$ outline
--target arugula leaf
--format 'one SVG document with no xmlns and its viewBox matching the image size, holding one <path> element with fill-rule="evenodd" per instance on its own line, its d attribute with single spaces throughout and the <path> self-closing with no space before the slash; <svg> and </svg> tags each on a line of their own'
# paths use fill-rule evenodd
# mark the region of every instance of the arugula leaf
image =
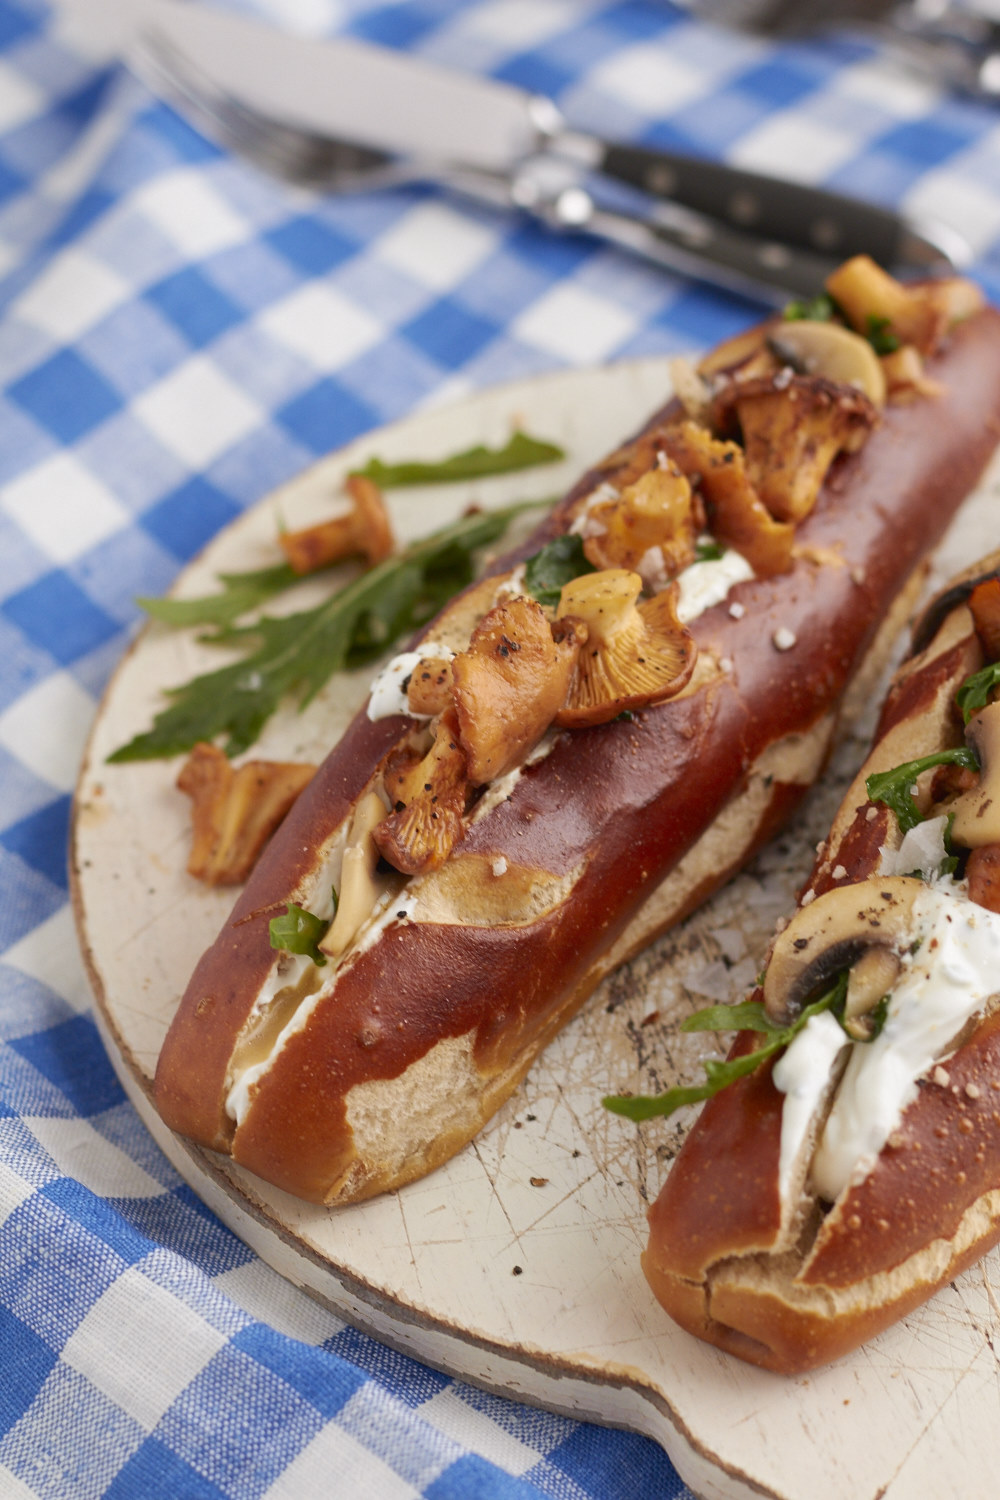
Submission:
<svg viewBox="0 0 1000 1500">
<path fill-rule="evenodd" d="M 866 323 L 866 336 L 877 355 L 884 355 L 892 353 L 899 349 L 901 343 L 899 337 L 890 331 L 891 321 L 888 317 L 869 314 Z"/>
<path fill-rule="evenodd" d="M 230 624 L 242 615 L 264 603 L 270 598 L 301 580 L 302 575 L 296 573 L 288 563 L 281 563 L 264 569 L 239 573 L 222 573 L 217 575 L 224 588 L 220 592 L 194 599 L 139 597 L 137 602 L 152 618 L 175 627 L 186 627 L 204 624 L 222 627 Z"/>
<path fill-rule="evenodd" d="M 560 461 L 565 457 L 564 451 L 556 445 L 532 437 L 517 429 L 503 447 L 492 449 L 484 445 L 477 445 L 437 462 L 406 461 L 388 465 L 375 456 L 362 468 L 353 472 L 370 479 L 384 489 L 434 483 L 448 483 L 514 472 L 527 468 Z"/>
<path fill-rule="evenodd" d="M 710 1098 L 739 1078 L 750 1074 L 762 1063 L 787 1046 L 814 1015 L 831 1009 L 840 1019 L 847 990 L 848 975 L 846 970 L 826 994 L 802 1010 L 794 1022 L 784 1027 L 774 1026 L 760 1002 L 751 1001 L 736 1005 L 715 1005 L 692 1015 L 680 1026 L 683 1031 L 706 1030 L 716 1031 L 749 1030 L 763 1033 L 766 1039 L 762 1045 L 738 1057 L 724 1060 L 709 1059 L 702 1062 L 707 1081 L 702 1085 L 676 1086 L 656 1096 L 611 1096 L 603 1099 L 603 1104 L 609 1111 L 639 1122 L 655 1117 L 667 1117 L 683 1106 Z"/>
<path fill-rule="evenodd" d="M 838 311 L 832 298 L 824 292 L 812 298 L 795 300 L 787 304 L 783 310 L 782 317 L 787 321 L 831 321 Z"/>
<path fill-rule="evenodd" d="M 315 608 L 282 617 L 264 616 L 248 625 L 224 627 L 207 639 L 242 649 L 243 658 L 166 691 L 171 703 L 155 717 L 153 727 L 113 752 L 108 761 L 119 762 L 166 757 L 187 751 L 197 742 L 226 734 L 225 753 L 232 756 L 251 746 L 285 695 L 294 695 L 303 709 L 335 671 L 359 665 L 382 651 L 392 640 L 429 617 L 473 576 L 473 552 L 499 538 L 513 518 L 540 502 L 522 502 L 501 509 L 467 515 L 365 572 Z"/>
<path fill-rule="evenodd" d="M 866 790 L 870 801 L 886 804 L 896 816 L 900 829 L 904 834 L 924 820 L 910 793 L 910 789 L 916 779 L 923 771 L 942 764 L 953 764 L 975 770 L 979 768 L 978 760 L 971 748 L 960 746 L 904 763 L 888 771 L 871 775 L 866 779 Z"/>
<path fill-rule="evenodd" d="M 785 321 L 830 321 L 842 314 L 835 300 L 824 292 L 812 298 L 797 300 L 788 303 L 783 310 L 782 316 Z M 877 355 L 893 353 L 900 347 L 900 339 L 891 330 L 891 322 L 889 318 L 870 313 L 867 318 L 864 336 L 871 344 Z"/>
<path fill-rule="evenodd" d="M 888 1016 L 890 996 L 887 992 L 868 1013 L 869 1022 L 871 1029 L 863 1044 L 867 1045 L 876 1039 L 883 1029 Z"/>
<path fill-rule="evenodd" d="M 713 540 L 706 539 L 697 541 L 695 552 L 695 561 L 700 562 L 720 560 L 724 555 L 725 549 L 721 544 Z"/>
<path fill-rule="evenodd" d="M 966 724 L 976 712 L 987 705 L 990 693 L 1000 684 L 1000 661 L 983 668 L 972 674 L 963 682 L 956 695 L 956 701 Z"/>
<path fill-rule="evenodd" d="M 272 948 L 309 956 L 317 966 L 325 966 L 327 957 L 317 947 L 331 924 L 292 902 L 283 915 L 271 919 L 269 925 L 270 944 Z"/>
<path fill-rule="evenodd" d="M 553 538 L 525 563 L 525 586 L 529 594 L 542 605 L 558 605 L 562 587 L 574 579 L 595 570 L 584 554 L 582 537 L 567 533 Z"/>
</svg>

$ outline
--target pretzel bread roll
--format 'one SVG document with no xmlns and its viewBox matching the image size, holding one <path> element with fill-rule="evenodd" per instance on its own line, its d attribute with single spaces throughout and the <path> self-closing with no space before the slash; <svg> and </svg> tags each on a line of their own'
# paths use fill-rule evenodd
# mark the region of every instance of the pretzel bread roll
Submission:
<svg viewBox="0 0 1000 1500">
<path fill-rule="evenodd" d="M 651 1211 L 643 1269 L 657 1300 L 685 1330 L 745 1361 L 784 1374 L 798 1373 L 841 1357 L 920 1305 L 1000 1240 L 1000 963 L 980 964 L 983 992 L 974 1014 L 956 1023 L 937 1019 L 937 1053 L 916 1077 L 883 1142 L 858 1158 L 837 1192 L 830 1189 L 822 1149 L 838 1086 L 852 1064 L 834 1066 L 828 1085 L 815 1084 L 812 1120 L 782 1143 L 789 1092 L 775 1085 L 775 1057 L 710 1098 L 692 1128 Z M 970 932 L 1000 944 L 1000 902 L 988 910 L 969 898 L 971 861 L 964 881 L 938 897 L 943 882 L 895 872 L 919 857 L 904 848 L 895 811 L 868 798 L 866 779 L 963 744 L 963 725 L 954 700 L 959 687 L 988 661 L 966 602 L 977 584 L 990 579 L 1000 599 L 999 551 L 958 578 L 934 600 L 914 629 L 914 649 L 893 679 L 869 756 L 842 802 L 792 921 L 772 943 L 770 964 L 783 943 L 806 953 L 821 912 L 847 913 L 847 926 L 827 929 L 844 935 L 841 963 L 858 959 L 846 936 L 857 912 L 877 945 L 880 923 L 889 942 L 890 907 L 902 889 L 914 886 L 930 912 L 939 899 L 945 925 L 926 929 L 907 951 L 930 975 L 921 1003 L 933 1004 L 935 985 L 967 985 L 971 970 L 961 946 L 948 950 L 942 933 L 967 921 Z M 751 1052 L 762 1036 L 742 1031 L 729 1056 Z M 882 1103 L 871 1082 L 856 1096 L 874 1115 Z M 851 1058 L 873 1043 L 841 1036 Z M 940 803 L 941 817 L 959 806 L 960 796 Z"/>
<path fill-rule="evenodd" d="M 357 806 L 380 785 L 416 728 L 412 716 L 358 717 L 314 778 L 265 852 L 222 932 L 196 968 L 164 1045 L 156 1074 L 156 1104 L 167 1124 L 302 1198 L 339 1204 L 392 1188 L 425 1173 L 467 1143 L 515 1087 L 537 1054 L 609 970 L 698 906 L 785 821 L 823 766 L 846 691 L 883 653 L 908 608 L 913 575 L 984 468 L 1000 431 L 1000 315 L 981 309 L 957 324 L 925 367 L 934 389 L 913 402 L 887 406 L 862 448 L 836 457 L 810 513 L 798 524 L 786 571 L 746 578 L 689 624 L 686 685 L 668 700 L 588 727 L 560 728 L 493 778 L 459 817 L 458 837 L 441 863 L 412 874 L 337 960 L 319 968 L 271 949 L 268 921 L 293 901 L 308 908 L 328 882 Z M 460 646 L 495 602 L 498 578 L 569 527 L 601 485 L 625 486 L 653 470 L 686 412 L 673 400 L 631 442 L 582 478 L 526 545 L 432 621 L 422 639 Z M 819 392 L 853 416 L 863 398 L 840 385 Z M 435 753 L 441 766 L 456 749 L 442 714 Z M 782 538 L 792 525 L 765 517 L 764 534 Z M 697 484 L 696 461 L 679 450 Z M 456 667 L 455 704 L 464 711 Z"/>
</svg>

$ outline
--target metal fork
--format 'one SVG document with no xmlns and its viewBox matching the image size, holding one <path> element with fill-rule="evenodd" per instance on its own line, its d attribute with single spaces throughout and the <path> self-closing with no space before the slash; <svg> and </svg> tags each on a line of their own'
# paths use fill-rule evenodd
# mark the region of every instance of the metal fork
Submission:
<svg viewBox="0 0 1000 1500">
<path fill-rule="evenodd" d="M 147 31 L 138 38 L 130 60 L 156 93 L 170 102 L 210 140 L 242 157 L 266 173 L 293 184 L 336 192 L 376 188 L 415 180 L 420 173 L 413 164 L 349 141 L 321 136 L 264 115 L 220 89 L 198 63 L 156 31 Z"/>
<path fill-rule="evenodd" d="M 641 214 L 599 206 L 573 172 L 544 160 L 529 164 L 513 181 L 499 174 L 402 159 L 342 139 L 324 136 L 274 119 L 226 93 L 189 55 L 152 29 L 137 37 L 130 60 L 144 79 L 210 139 L 270 175 L 296 185 L 336 194 L 430 180 L 454 192 L 508 210 L 516 207 L 555 229 L 588 232 L 675 272 L 780 306 L 791 296 L 813 294 L 832 266 L 817 252 L 760 239 L 665 200 Z"/>
<path fill-rule="evenodd" d="M 452 192 L 506 210 L 522 210 L 553 229 L 585 232 L 622 247 L 669 270 L 780 306 L 791 296 L 812 296 L 842 256 L 761 234 L 670 199 L 646 195 L 592 173 L 592 181 L 573 160 L 538 150 L 503 172 L 396 157 L 343 138 L 330 137 L 275 119 L 229 94 L 191 56 L 155 28 L 148 28 L 133 45 L 132 60 L 154 90 L 174 104 L 208 137 L 267 173 L 291 183 L 334 194 L 428 180 Z M 968 247 L 941 229 L 923 231 L 901 221 L 890 226 L 925 267 L 965 263 Z"/>
</svg>

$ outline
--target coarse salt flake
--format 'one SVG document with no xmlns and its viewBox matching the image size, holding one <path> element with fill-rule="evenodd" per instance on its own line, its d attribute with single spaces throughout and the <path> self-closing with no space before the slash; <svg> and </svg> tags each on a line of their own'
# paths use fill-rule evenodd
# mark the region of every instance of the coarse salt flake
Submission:
<svg viewBox="0 0 1000 1500">
<path fill-rule="evenodd" d="M 740 601 L 733 601 L 729 606 L 728 612 L 730 617 L 737 620 L 743 618 L 745 611 L 745 607 Z"/>
<path fill-rule="evenodd" d="M 505 857 L 500 856 L 493 860 L 491 868 L 493 875 L 498 878 L 504 875 L 508 869 L 508 863 Z"/>
<path fill-rule="evenodd" d="M 775 630 L 772 636 L 772 642 L 775 648 L 780 651 L 786 651 L 795 646 L 797 638 L 794 632 L 787 627 L 783 626 Z"/>
</svg>

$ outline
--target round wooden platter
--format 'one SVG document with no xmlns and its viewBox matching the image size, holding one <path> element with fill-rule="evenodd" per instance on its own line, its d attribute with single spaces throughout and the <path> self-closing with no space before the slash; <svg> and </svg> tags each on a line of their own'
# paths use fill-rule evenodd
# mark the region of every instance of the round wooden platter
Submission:
<svg viewBox="0 0 1000 1500">
<path fill-rule="evenodd" d="M 158 1049 L 189 973 L 225 919 L 233 893 L 205 889 L 185 874 L 190 804 L 174 787 L 179 762 L 106 765 L 107 754 L 149 724 L 165 689 L 221 661 L 220 652 L 155 625 L 142 632 L 108 687 L 77 784 L 72 861 L 78 930 L 97 999 L 97 1018 L 112 1060 L 141 1117 L 177 1169 L 211 1208 L 279 1272 L 373 1336 L 458 1376 L 553 1410 L 645 1432 L 661 1442 L 699 1496 L 826 1500 L 991 1495 L 1000 1463 L 996 1354 L 1000 1259 L 991 1255 L 916 1314 L 847 1360 L 809 1377 L 787 1380 L 753 1370 L 677 1331 L 656 1304 L 639 1269 L 647 1205 L 659 1188 L 691 1115 L 638 1128 L 601 1108 L 601 1095 L 625 1089 L 648 1092 L 698 1076 L 706 1039 L 677 1033 L 678 1020 L 702 1004 L 740 997 L 756 971 L 774 922 L 788 908 L 864 745 L 865 723 L 848 738 L 793 829 L 684 926 L 612 976 L 533 1068 L 525 1083 L 471 1146 L 423 1181 L 362 1205 L 330 1211 L 299 1202 L 165 1130 L 149 1100 Z M 477 442 L 502 443 L 515 423 L 563 445 L 568 458 L 559 466 L 473 484 L 394 491 L 391 504 L 401 540 L 428 532 L 468 506 L 557 494 L 587 465 L 627 436 L 668 393 L 668 361 L 652 359 L 591 371 L 547 375 L 418 414 L 323 460 L 226 529 L 177 581 L 178 594 L 211 592 L 215 573 L 261 567 L 276 559 L 275 528 L 305 524 L 325 513 L 347 469 L 369 458 L 440 457 Z M 368 671 L 335 678 L 305 713 L 281 712 L 251 754 L 318 761 L 367 693 Z M 965 507 L 934 562 L 937 580 L 997 543 L 997 469 Z M 326 585 L 307 581 L 284 607 L 299 607 Z"/>
</svg>

